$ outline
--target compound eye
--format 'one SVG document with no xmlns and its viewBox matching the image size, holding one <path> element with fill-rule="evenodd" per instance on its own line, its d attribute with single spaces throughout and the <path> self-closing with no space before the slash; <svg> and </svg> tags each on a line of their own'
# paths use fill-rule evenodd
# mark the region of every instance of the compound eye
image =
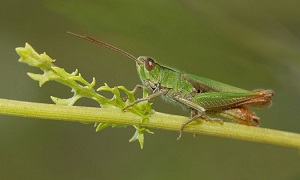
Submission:
<svg viewBox="0 0 300 180">
<path fill-rule="evenodd" d="M 149 71 L 153 70 L 155 67 L 155 62 L 152 58 L 148 58 L 148 56 L 144 61 L 146 69 Z"/>
</svg>

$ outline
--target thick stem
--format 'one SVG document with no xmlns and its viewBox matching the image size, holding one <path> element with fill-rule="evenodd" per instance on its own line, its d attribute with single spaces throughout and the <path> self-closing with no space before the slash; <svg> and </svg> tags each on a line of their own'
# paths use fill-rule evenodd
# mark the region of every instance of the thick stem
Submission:
<svg viewBox="0 0 300 180">
<path fill-rule="evenodd" d="M 129 112 L 124 113 L 121 109 L 105 108 L 80 107 L 76 106 L 62 106 L 49 104 L 26 102 L 12 100 L 0 99 L 0 114 L 28 117 L 57 120 L 75 121 L 82 122 L 98 122 L 129 125 L 141 125 L 150 128 L 155 128 L 167 130 L 179 131 L 182 122 L 186 121 L 186 117 L 156 112 L 152 114 L 150 119 L 146 122 L 140 123 L 141 119 L 140 117 Z M 243 140 L 290 147 L 296 148 L 300 149 L 300 134 L 275 130 L 257 127 L 253 127 L 232 123 L 225 123 L 223 124 L 203 121 L 199 121 L 190 124 L 185 127 L 184 132 L 217 136 Z"/>
</svg>

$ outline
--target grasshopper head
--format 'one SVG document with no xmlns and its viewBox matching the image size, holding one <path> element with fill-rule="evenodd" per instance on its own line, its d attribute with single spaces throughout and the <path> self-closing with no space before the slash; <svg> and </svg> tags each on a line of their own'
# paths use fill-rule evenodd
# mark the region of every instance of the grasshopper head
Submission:
<svg viewBox="0 0 300 180">
<path fill-rule="evenodd" d="M 156 65 L 156 64 L 155 60 L 149 57 L 144 56 L 140 56 L 139 58 L 138 56 L 137 62 L 136 60 L 138 66 L 144 66 L 147 71 L 151 71 L 155 69 Z"/>
<path fill-rule="evenodd" d="M 143 81 L 143 83 L 147 82 L 148 85 L 152 88 L 156 87 L 157 83 L 158 84 L 160 76 L 159 77 L 160 73 L 161 67 L 155 60 L 150 57 L 142 56 L 141 56 L 137 58 L 136 64 L 137 70 L 141 80 Z"/>
</svg>

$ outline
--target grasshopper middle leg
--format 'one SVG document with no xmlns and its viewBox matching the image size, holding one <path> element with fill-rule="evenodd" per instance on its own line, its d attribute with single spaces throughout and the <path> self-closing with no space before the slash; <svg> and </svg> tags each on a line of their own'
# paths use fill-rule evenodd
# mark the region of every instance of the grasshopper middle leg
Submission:
<svg viewBox="0 0 300 180">
<path fill-rule="evenodd" d="M 178 141 L 181 137 L 185 126 L 197 119 L 200 118 L 202 118 L 206 120 L 212 121 L 216 121 L 222 124 L 223 124 L 223 121 L 220 119 L 216 118 L 212 118 L 206 115 L 205 113 L 206 109 L 201 106 L 186 99 L 176 96 L 173 97 L 173 98 L 178 101 L 184 104 L 192 109 L 191 116 L 191 118 L 184 122 L 182 124 L 179 131 L 179 135 L 177 139 Z"/>
</svg>

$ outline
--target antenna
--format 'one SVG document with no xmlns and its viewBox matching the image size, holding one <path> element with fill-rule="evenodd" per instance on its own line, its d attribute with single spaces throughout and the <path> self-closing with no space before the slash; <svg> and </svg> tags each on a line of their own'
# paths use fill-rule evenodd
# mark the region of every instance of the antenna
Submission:
<svg viewBox="0 0 300 180">
<path fill-rule="evenodd" d="M 135 60 L 136 62 L 140 62 L 139 61 L 136 57 L 125 51 L 114 46 L 99 40 L 92 38 L 88 36 L 84 36 L 76 34 L 72 32 L 67 32 L 67 33 L 75 36 L 86 40 L 97 44 L 105 47 L 115 51 L 128 57 L 131 59 Z"/>
</svg>

